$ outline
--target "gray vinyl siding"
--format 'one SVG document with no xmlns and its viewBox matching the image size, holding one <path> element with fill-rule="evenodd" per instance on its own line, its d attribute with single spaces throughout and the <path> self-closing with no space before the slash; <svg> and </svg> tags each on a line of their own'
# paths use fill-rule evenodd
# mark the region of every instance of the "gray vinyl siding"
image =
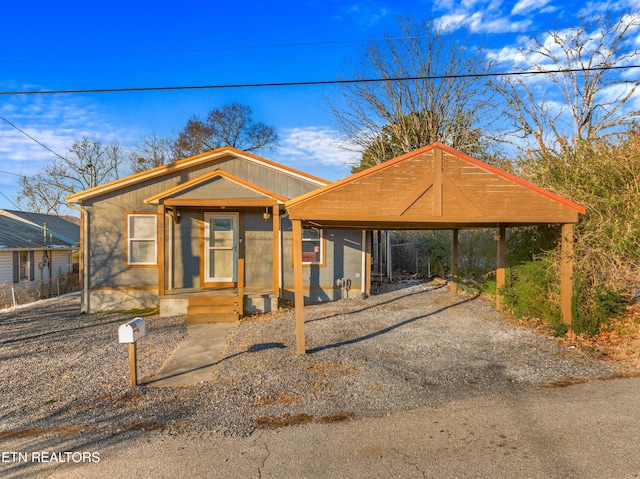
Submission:
<svg viewBox="0 0 640 479">
<path fill-rule="evenodd" d="M 145 199 L 203 175 L 219 169 L 270 192 L 289 199 L 311 191 L 321 186 L 315 182 L 291 175 L 265 165 L 233 157 L 228 157 L 214 162 L 171 173 L 111 192 L 87 201 L 87 205 L 96 204 L 100 202 L 123 206 L 130 205 L 143 205 Z"/>
<path fill-rule="evenodd" d="M 220 169 L 243 180 L 280 196 L 291 198 L 318 188 L 318 184 L 303 178 L 299 178 L 262 164 L 232 157 L 228 157 L 211 163 L 171 173 L 88 200 L 85 204 L 89 213 L 89 252 L 90 288 L 115 287 L 157 287 L 158 275 L 156 267 L 129 267 L 126 262 L 126 212 L 157 213 L 157 207 L 143 203 L 145 199 L 207 173 Z M 166 242 L 173 233 L 173 258 L 165 261 L 168 277 L 173 278 L 173 288 L 200 288 L 201 264 L 200 225 L 203 210 L 191 210 L 180 208 L 180 223 L 174 226 L 169 215 L 166 219 Z M 272 244 L 271 221 L 263 221 L 261 213 L 245 214 L 245 285 L 250 286 L 272 286 Z M 216 178 L 211 183 L 223 187 L 215 192 L 222 198 L 260 198 L 265 197 L 225 178 Z"/>
<path fill-rule="evenodd" d="M 268 197 L 249 188 L 222 177 L 215 177 L 206 182 L 196 185 L 191 188 L 180 192 L 180 194 L 173 196 L 173 198 L 188 199 L 264 199 Z"/>
<path fill-rule="evenodd" d="M 51 266 L 51 277 L 56 278 L 67 274 L 72 271 L 72 253 L 68 251 L 59 251 L 53 250 L 48 254 L 50 254 Z"/>
<path fill-rule="evenodd" d="M 156 208 L 147 205 L 134 203 L 124 204 L 117 204 L 101 202 L 89 208 L 89 265 L 91 273 L 90 282 L 90 287 L 94 288 L 107 287 L 140 287 L 157 286 L 158 273 L 156 267 L 131 267 L 126 264 L 126 231 L 127 225 L 126 212 L 156 213 Z"/>
<path fill-rule="evenodd" d="M 13 251 L 0 251 L 0 285 L 13 283 Z"/>
<path fill-rule="evenodd" d="M 174 224 L 169 217 L 166 226 L 173 229 L 173 257 L 171 261 L 167 261 L 167 267 L 172 269 L 173 287 L 178 288 L 195 288 L 200 287 L 200 258 L 201 254 L 200 233 L 202 226 L 202 212 L 193 210 L 181 210 L 180 220 L 179 224 Z"/>
<path fill-rule="evenodd" d="M 70 273 L 72 266 L 72 252 L 68 250 L 63 250 L 50 249 L 46 250 L 28 250 L 30 263 L 27 279 L 19 280 L 18 283 L 25 284 L 39 281 L 49 278 L 48 273 L 43 275 L 44 268 L 47 268 L 44 261 L 46 251 L 51 265 L 51 278 L 55 278 Z M 0 284 L 13 284 L 15 275 L 19 270 L 19 265 L 15 261 L 15 256 L 19 256 L 19 251 L 0 251 Z"/>
<path fill-rule="evenodd" d="M 330 301 L 339 298 L 338 279 L 346 279 L 351 280 L 351 294 L 359 294 L 361 288 L 362 252 L 362 232 L 345 230 L 325 230 L 324 235 L 324 265 L 304 265 L 303 270 L 303 285 L 310 288 L 307 299 L 313 301 Z M 293 271 L 291 223 L 287 220 L 283 220 L 283 284 L 285 291 L 285 297 L 290 298 L 293 293 L 294 278 Z"/>
<path fill-rule="evenodd" d="M 272 230 L 273 224 L 272 219 L 266 220 L 263 217 L 262 212 L 249 212 L 244 215 L 244 227 L 245 231 L 244 238 L 245 264 L 245 285 L 248 287 L 262 287 L 271 288 L 273 285 L 273 234 Z"/>
</svg>

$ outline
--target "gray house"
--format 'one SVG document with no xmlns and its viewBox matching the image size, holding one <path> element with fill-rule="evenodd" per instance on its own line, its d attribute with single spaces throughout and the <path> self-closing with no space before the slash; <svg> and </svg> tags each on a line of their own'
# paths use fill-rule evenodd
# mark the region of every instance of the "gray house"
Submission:
<svg viewBox="0 0 640 479">
<path fill-rule="evenodd" d="M 10 210 L 0 210 L 0 285 L 11 286 L 15 288 L 32 288 L 43 283 L 68 274 L 73 270 L 73 255 L 78 249 L 80 230 L 79 225 L 58 216 Z"/>
<path fill-rule="evenodd" d="M 236 149 L 225 147 L 143 172 L 69 196 L 66 200 L 80 208 L 83 234 L 80 266 L 84 284 L 83 310 L 127 309 L 158 306 L 162 315 L 187 314 L 187 322 L 198 322 L 236 320 L 248 312 L 273 310 L 279 298 L 293 299 L 294 281 L 290 223 L 283 205 L 288 200 L 327 185 L 326 181 Z M 309 227 L 303 230 L 303 264 L 305 297 L 307 301 L 336 300 L 346 294 L 357 294 L 365 288 L 364 278 L 366 255 L 363 247 L 365 235 L 360 231 L 322 230 Z M 350 284 L 351 292 L 345 291 L 341 284 Z"/>
</svg>

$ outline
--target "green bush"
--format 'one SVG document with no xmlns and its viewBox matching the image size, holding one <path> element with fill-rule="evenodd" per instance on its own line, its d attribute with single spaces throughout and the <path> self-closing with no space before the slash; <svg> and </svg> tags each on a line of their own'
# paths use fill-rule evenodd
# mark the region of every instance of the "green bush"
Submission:
<svg viewBox="0 0 640 479">
<path fill-rule="evenodd" d="M 589 285 L 582 279 L 577 279 L 575 286 L 572 310 L 572 328 L 576 335 L 594 336 L 599 332 L 603 325 L 607 324 L 609 320 L 618 316 L 624 312 L 628 303 L 623 290 L 614 290 L 602 285 L 594 286 Z"/>
<path fill-rule="evenodd" d="M 545 321 L 550 324 L 556 336 L 561 336 L 567 332 L 567 328 L 562 322 L 559 301 L 559 282 L 555 272 L 553 260 L 548 257 L 538 261 L 527 262 L 510 269 L 506 284 L 502 291 L 505 305 L 517 318 L 537 318 Z"/>
<path fill-rule="evenodd" d="M 548 256 L 539 261 L 528 262 L 510 269 L 506 285 L 503 290 L 505 306 L 518 318 L 536 318 L 546 321 L 551 327 L 555 336 L 563 336 L 569 328 L 562 322 L 560 307 L 560 291 L 559 282 L 554 265 L 553 257 Z M 583 278 L 578 277 L 575 282 L 572 309 L 572 329 L 576 335 L 595 336 L 610 319 L 618 316 L 625 311 L 628 301 L 623 290 L 615 290 L 603 285 L 593 285 Z"/>
</svg>

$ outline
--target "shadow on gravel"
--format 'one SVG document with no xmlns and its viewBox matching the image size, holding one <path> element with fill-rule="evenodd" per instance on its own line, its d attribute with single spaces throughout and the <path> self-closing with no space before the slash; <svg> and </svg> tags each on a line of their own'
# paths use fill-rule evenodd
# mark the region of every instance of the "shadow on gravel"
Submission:
<svg viewBox="0 0 640 479">
<path fill-rule="evenodd" d="M 476 300 L 481 295 L 477 294 L 472 297 L 441 308 L 424 315 L 417 316 L 395 324 L 375 332 L 370 333 L 364 336 L 332 344 L 317 347 L 308 350 L 307 353 L 312 354 L 330 349 L 357 343 L 371 339 L 417 321 L 423 319 L 433 316 L 460 305 Z M 351 312 L 353 313 L 357 313 L 371 308 L 378 305 L 376 305 L 356 311 Z M 394 299 L 381 304 L 386 304 L 401 298 L 394 298 Z M 412 293 L 401 297 L 404 298 L 418 293 Z M 321 318 L 325 320 L 329 318 Z"/>
<path fill-rule="evenodd" d="M 6 345 L 14 343 L 18 343 L 26 341 L 35 340 L 49 336 L 61 335 L 65 336 L 65 333 L 72 333 L 80 330 L 99 327 L 110 324 L 122 324 L 125 320 L 122 318 L 118 318 L 113 320 L 79 326 L 66 329 L 61 329 L 53 331 L 43 332 L 43 333 L 26 336 L 0 341 L 0 345 Z"/>
<path fill-rule="evenodd" d="M 356 310 L 350 311 L 346 314 L 354 314 L 366 311 L 377 307 L 382 306 L 401 300 L 405 299 L 411 296 L 414 296 L 438 290 L 443 288 L 447 286 L 447 283 L 439 286 L 414 292 L 409 293 L 398 296 L 383 302 L 378 302 Z M 336 317 L 341 316 L 345 314 L 344 312 L 338 313 L 318 318 L 305 321 L 305 324 L 310 323 L 327 320 Z M 477 295 L 470 299 L 474 299 L 480 295 Z"/>
</svg>

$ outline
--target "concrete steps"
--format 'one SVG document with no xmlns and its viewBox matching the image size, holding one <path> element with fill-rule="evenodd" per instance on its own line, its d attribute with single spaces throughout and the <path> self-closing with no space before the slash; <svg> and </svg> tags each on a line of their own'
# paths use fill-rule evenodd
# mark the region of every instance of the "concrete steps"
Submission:
<svg viewBox="0 0 640 479">
<path fill-rule="evenodd" d="M 234 322 L 239 320 L 242 315 L 242 299 L 237 295 L 196 295 L 189 297 L 188 303 L 187 314 L 185 320 L 186 323 L 204 323 L 227 322 Z"/>
</svg>

